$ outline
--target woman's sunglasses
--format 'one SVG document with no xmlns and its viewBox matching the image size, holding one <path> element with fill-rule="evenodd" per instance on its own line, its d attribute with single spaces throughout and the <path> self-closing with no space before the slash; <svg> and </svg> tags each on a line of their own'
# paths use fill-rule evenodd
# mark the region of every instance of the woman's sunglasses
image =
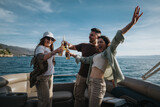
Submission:
<svg viewBox="0 0 160 107">
<path fill-rule="evenodd" d="M 54 41 L 56 39 L 49 37 L 45 37 L 46 39 L 50 41 L 50 40 Z"/>
</svg>

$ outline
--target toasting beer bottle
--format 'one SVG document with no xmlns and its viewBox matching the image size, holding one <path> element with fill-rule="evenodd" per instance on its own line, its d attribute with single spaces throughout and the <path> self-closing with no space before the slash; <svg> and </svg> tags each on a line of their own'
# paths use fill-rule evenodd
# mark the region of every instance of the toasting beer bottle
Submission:
<svg viewBox="0 0 160 107">
<path fill-rule="evenodd" d="M 66 59 L 70 59 L 70 53 L 69 52 L 68 45 L 66 45 L 66 52 L 65 53 Z"/>
<path fill-rule="evenodd" d="M 62 56 L 63 52 L 63 51 L 60 53 L 58 53 L 58 56 Z M 62 46 L 61 49 L 63 49 Z"/>
<path fill-rule="evenodd" d="M 63 41 L 61 43 L 61 48 L 63 51 L 60 53 L 57 54 L 60 56 L 62 56 L 64 50 L 67 50 L 65 48 L 64 35 L 63 37 Z"/>
<path fill-rule="evenodd" d="M 65 37 L 64 35 L 63 37 L 63 50 L 67 51 L 65 50 L 67 50 L 67 43 L 65 41 L 64 43 Z"/>
</svg>

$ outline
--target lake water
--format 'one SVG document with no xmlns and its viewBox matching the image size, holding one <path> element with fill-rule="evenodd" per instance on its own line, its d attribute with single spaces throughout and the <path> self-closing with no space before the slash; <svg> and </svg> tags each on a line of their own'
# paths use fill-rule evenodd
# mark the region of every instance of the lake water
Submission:
<svg viewBox="0 0 160 107">
<path fill-rule="evenodd" d="M 141 76 L 154 66 L 156 64 L 160 61 L 160 56 L 127 56 L 123 57 L 117 57 L 120 67 L 124 75 L 130 77 L 137 79 L 141 79 Z M 12 74 L 19 73 L 28 73 L 32 71 L 33 70 L 31 66 L 30 68 L 30 62 L 32 57 L 13 57 L 9 58 L 5 57 L 1 57 L 0 60 L 0 75 Z M 54 75 L 76 75 L 78 72 L 80 67 L 80 63 L 78 66 L 75 62 L 75 59 L 73 58 L 69 59 L 71 60 L 66 60 L 65 57 L 56 57 L 56 60 L 55 71 Z M 67 77 L 63 76 L 64 77 L 56 77 L 54 78 L 54 82 L 71 82 L 75 80 L 76 79 L 75 76 L 71 76 Z M 151 77 L 146 80 L 147 81 L 160 85 L 160 71 L 159 71 Z"/>
</svg>

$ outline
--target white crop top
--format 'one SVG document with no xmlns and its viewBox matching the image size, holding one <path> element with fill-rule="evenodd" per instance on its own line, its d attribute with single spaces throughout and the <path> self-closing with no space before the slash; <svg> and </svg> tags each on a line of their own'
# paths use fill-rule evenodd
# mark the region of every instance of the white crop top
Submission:
<svg viewBox="0 0 160 107">
<path fill-rule="evenodd" d="M 104 73 L 105 71 L 108 66 L 108 61 L 106 59 L 102 58 L 101 53 L 98 54 L 93 57 L 93 62 L 92 67 L 96 67 L 103 71 Z"/>
</svg>

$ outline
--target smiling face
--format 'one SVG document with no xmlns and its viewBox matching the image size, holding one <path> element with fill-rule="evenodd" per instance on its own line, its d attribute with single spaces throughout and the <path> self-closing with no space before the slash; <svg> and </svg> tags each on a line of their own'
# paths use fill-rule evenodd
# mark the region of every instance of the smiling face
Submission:
<svg viewBox="0 0 160 107">
<path fill-rule="evenodd" d="M 100 39 L 99 37 L 98 42 L 99 51 L 102 52 L 107 48 L 107 46 L 105 42 L 101 37 Z"/>
<path fill-rule="evenodd" d="M 53 38 L 47 37 L 45 37 L 44 40 L 44 46 L 48 47 L 52 46 L 50 45 L 53 44 Z"/>
</svg>

